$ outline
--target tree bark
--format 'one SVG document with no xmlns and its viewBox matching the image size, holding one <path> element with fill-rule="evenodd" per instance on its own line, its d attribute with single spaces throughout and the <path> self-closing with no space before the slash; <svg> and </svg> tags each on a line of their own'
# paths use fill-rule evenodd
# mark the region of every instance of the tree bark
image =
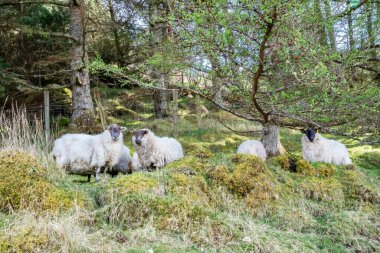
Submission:
<svg viewBox="0 0 380 253">
<path fill-rule="evenodd" d="M 152 0 L 150 8 L 150 23 L 151 27 L 150 31 L 152 38 L 151 45 L 153 54 L 160 51 L 160 47 L 164 43 L 168 41 L 169 31 L 168 27 L 169 27 L 168 23 L 166 19 L 168 8 L 167 4 L 163 1 L 159 0 Z M 157 72 L 152 72 L 150 76 L 153 81 L 158 81 L 158 88 L 155 92 L 153 96 L 154 105 L 156 118 L 163 118 L 167 113 L 168 106 L 167 103 L 167 91 L 164 89 L 167 89 L 169 85 L 169 78 L 168 73 L 161 70 L 154 70 Z"/>
<path fill-rule="evenodd" d="M 72 116 L 72 125 L 79 127 L 88 127 L 93 125 L 95 121 L 94 111 L 94 107 L 90 91 L 90 81 L 88 67 L 88 57 L 85 39 L 84 22 L 84 9 L 79 1 L 72 0 L 70 3 L 70 10 L 71 36 L 77 39 L 72 42 L 71 55 L 71 78 L 73 111 Z"/>
<path fill-rule="evenodd" d="M 370 48 L 371 53 L 373 57 L 376 57 L 376 52 L 374 48 L 375 44 L 375 37 L 373 31 L 372 9 L 372 5 L 370 1 L 366 6 L 367 20 L 367 29 L 368 41 Z"/>
<path fill-rule="evenodd" d="M 284 149 L 280 141 L 280 132 L 279 134 L 280 127 L 272 123 L 269 123 L 263 126 L 263 134 L 261 140 L 266 150 L 267 154 L 267 156 L 271 157 L 273 156 L 277 156 L 284 153 Z"/>
<path fill-rule="evenodd" d="M 348 39 L 349 49 L 352 50 L 354 49 L 355 45 L 355 43 L 353 33 L 353 21 L 351 13 L 349 13 L 348 15 L 347 13 L 348 30 Z M 348 8 L 350 5 L 350 1 L 349 1 L 346 2 Z"/>
</svg>

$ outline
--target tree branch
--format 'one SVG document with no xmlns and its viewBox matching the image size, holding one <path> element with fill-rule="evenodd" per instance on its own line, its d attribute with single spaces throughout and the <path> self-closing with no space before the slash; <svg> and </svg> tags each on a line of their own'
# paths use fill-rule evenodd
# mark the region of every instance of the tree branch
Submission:
<svg viewBox="0 0 380 253">
<path fill-rule="evenodd" d="M 0 5 L 1 6 L 21 5 L 22 4 L 50 4 L 59 6 L 68 7 L 70 6 L 68 5 L 70 4 L 61 2 L 53 1 L 43 1 L 39 0 L 41 1 L 17 1 L 1 2 Z"/>
</svg>

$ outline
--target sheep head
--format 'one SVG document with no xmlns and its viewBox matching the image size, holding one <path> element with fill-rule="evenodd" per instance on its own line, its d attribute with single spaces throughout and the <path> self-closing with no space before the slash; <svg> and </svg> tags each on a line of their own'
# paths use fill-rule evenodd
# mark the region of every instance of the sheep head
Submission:
<svg viewBox="0 0 380 253">
<path fill-rule="evenodd" d="M 133 130 L 132 133 L 133 134 L 132 139 L 134 145 L 137 146 L 144 146 L 144 144 L 147 140 L 148 139 L 147 136 L 151 133 L 153 133 L 150 130 L 146 129 L 140 129 L 136 130 Z"/>
<path fill-rule="evenodd" d="M 110 134 L 113 141 L 118 141 L 121 135 L 121 139 L 122 137 L 122 132 L 123 132 L 127 129 L 124 127 L 119 126 L 121 125 L 116 124 L 112 124 L 108 126 L 106 130 L 108 130 Z"/>
</svg>

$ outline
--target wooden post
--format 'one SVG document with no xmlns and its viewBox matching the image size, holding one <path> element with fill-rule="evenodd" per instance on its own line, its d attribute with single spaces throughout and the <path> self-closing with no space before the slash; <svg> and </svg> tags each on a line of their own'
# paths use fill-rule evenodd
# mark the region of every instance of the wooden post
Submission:
<svg viewBox="0 0 380 253">
<path fill-rule="evenodd" d="M 173 122 L 173 135 L 176 139 L 178 136 L 178 91 L 179 90 L 175 89 L 173 91 L 173 108 L 172 112 Z"/>
<path fill-rule="evenodd" d="M 200 99 L 198 94 L 196 94 L 196 112 L 197 122 L 198 128 L 201 128 L 201 120 L 202 118 L 200 106 Z"/>
<path fill-rule="evenodd" d="M 49 144 L 50 140 L 50 113 L 49 96 L 49 90 L 45 89 L 44 92 L 44 109 L 45 127 L 45 131 L 46 143 Z"/>
</svg>

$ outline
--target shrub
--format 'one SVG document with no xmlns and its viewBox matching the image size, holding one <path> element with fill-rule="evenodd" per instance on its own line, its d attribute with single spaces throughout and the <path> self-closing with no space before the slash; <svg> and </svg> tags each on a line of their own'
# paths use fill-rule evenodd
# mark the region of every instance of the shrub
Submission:
<svg viewBox="0 0 380 253">
<path fill-rule="evenodd" d="M 306 197 L 315 200 L 321 201 L 325 201 L 337 203 L 342 203 L 344 200 L 343 187 L 341 183 L 337 180 L 333 178 L 329 178 L 327 179 L 315 177 L 311 177 L 304 180 L 299 187 L 299 191 Z"/>
<path fill-rule="evenodd" d="M 297 161 L 296 165 L 296 169 L 297 173 L 299 173 L 303 175 L 309 176 L 313 176 L 317 174 L 317 172 L 315 168 L 308 162 L 307 161 L 302 159 L 302 160 Z"/>
</svg>

